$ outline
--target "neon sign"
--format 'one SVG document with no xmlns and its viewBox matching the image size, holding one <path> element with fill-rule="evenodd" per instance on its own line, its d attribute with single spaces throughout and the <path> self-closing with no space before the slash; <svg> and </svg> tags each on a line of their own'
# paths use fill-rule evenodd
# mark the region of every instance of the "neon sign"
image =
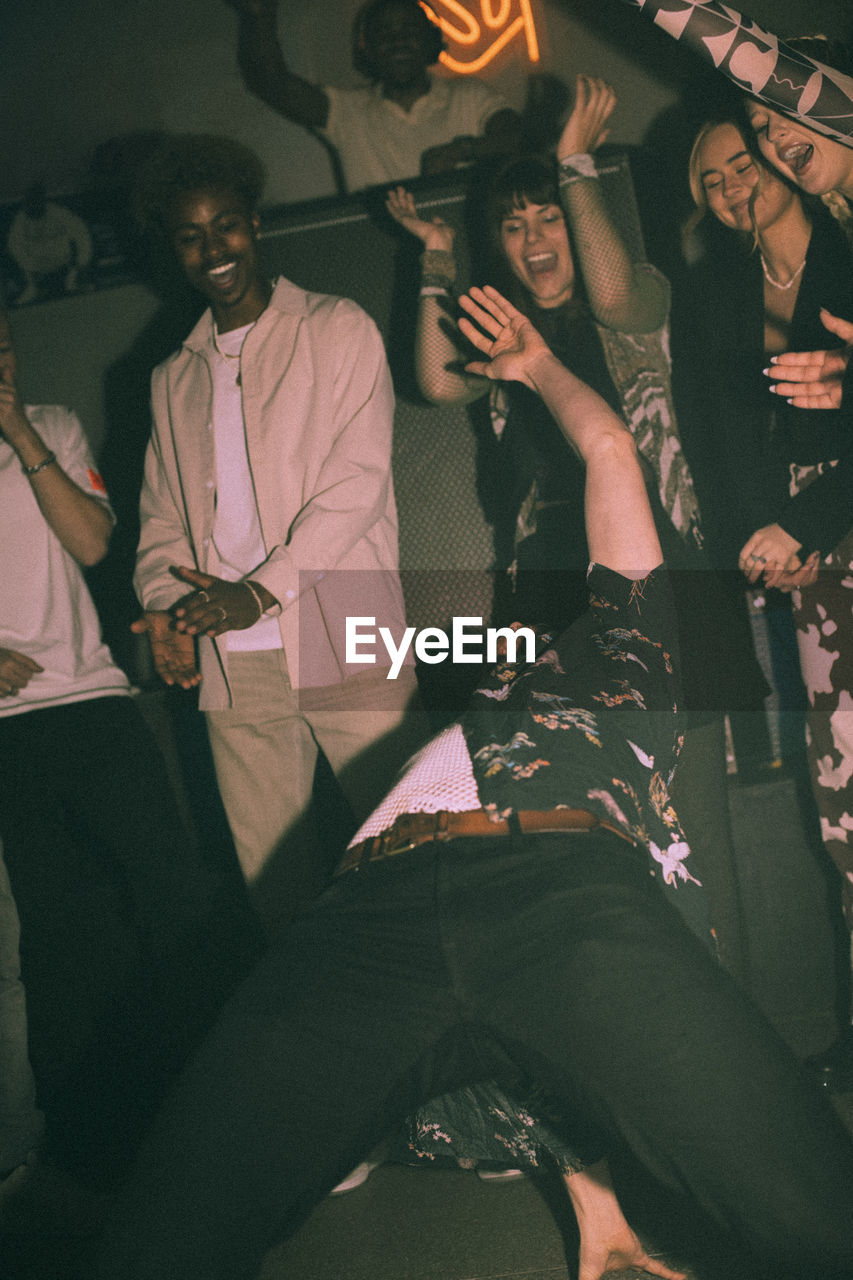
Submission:
<svg viewBox="0 0 853 1280">
<path fill-rule="evenodd" d="M 479 19 L 472 11 L 474 3 L 467 6 L 456 0 L 430 0 L 430 7 L 424 6 L 428 16 L 437 21 L 449 46 L 440 54 L 440 62 L 450 70 L 458 74 L 475 74 L 495 59 L 500 52 L 516 40 L 525 41 L 528 60 L 532 63 L 538 62 L 540 57 L 539 46 L 530 0 L 479 0 Z"/>
</svg>

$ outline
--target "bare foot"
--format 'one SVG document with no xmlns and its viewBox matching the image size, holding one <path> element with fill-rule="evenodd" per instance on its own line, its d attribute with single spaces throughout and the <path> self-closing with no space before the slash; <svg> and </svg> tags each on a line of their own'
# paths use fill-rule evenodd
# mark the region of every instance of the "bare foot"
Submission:
<svg viewBox="0 0 853 1280">
<path fill-rule="evenodd" d="M 649 1255 L 623 1215 L 610 1180 L 606 1162 L 602 1161 L 578 1173 L 563 1176 L 578 1222 L 581 1239 L 578 1280 L 600 1280 L 606 1272 L 635 1268 L 667 1280 L 686 1280 L 685 1273 L 671 1269 L 663 1262 Z"/>
</svg>

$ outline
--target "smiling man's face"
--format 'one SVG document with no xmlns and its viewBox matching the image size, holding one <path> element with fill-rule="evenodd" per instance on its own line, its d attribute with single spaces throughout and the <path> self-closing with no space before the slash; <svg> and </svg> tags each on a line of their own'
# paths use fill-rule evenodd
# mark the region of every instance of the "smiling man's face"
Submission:
<svg viewBox="0 0 853 1280">
<path fill-rule="evenodd" d="M 268 287 L 259 272 L 256 255 L 258 219 L 239 194 L 227 188 L 203 188 L 184 193 L 173 203 L 168 220 L 170 238 L 179 262 L 188 281 L 210 302 L 218 329 L 224 332 L 255 320 L 268 303 Z"/>
</svg>

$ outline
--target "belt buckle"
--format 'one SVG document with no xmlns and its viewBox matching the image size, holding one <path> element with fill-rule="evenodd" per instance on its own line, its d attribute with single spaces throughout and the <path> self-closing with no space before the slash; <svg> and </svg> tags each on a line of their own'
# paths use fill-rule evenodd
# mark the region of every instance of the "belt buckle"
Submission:
<svg viewBox="0 0 853 1280">
<path fill-rule="evenodd" d="M 390 838 L 394 833 L 390 831 L 380 839 L 380 848 L 375 856 L 375 860 L 383 860 L 400 853 L 408 851 L 416 847 L 417 842 L 413 840 L 404 841 L 402 840 L 396 842 Z"/>
<path fill-rule="evenodd" d="M 441 811 L 434 814 L 422 813 L 399 815 L 387 832 L 379 838 L 380 846 L 375 858 L 384 859 L 413 849 L 431 840 L 447 840 L 449 837 L 446 811 Z"/>
<path fill-rule="evenodd" d="M 392 825 L 380 838 L 380 845 L 376 858 L 380 860 L 414 849 L 420 841 L 414 838 L 413 823 L 408 820 L 412 815 L 403 814 L 398 817 Z"/>
</svg>

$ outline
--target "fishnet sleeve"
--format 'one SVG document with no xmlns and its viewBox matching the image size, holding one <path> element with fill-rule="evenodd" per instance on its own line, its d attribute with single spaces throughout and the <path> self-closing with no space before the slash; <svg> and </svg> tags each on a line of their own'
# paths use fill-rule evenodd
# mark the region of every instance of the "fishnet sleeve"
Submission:
<svg viewBox="0 0 853 1280">
<path fill-rule="evenodd" d="M 669 306 L 669 291 L 666 279 L 647 263 L 633 261 L 623 240 L 613 222 L 603 197 L 594 158 L 586 154 L 568 157 L 560 161 L 560 190 L 587 296 L 595 319 L 603 326 L 625 332 L 647 333 L 660 328 L 666 322 Z"/>
<path fill-rule="evenodd" d="M 425 399 L 436 404 L 469 404 L 487 393 L 489 380 L 464 372 L 466 357 L 456 326 L 454 297 L 452 289 L 456 276 L 456 260 L 448 250 L 425 250 L 422 259 L 423 272 L 417 319 L 415 361 L 418 384 Z"/>
</svg>

